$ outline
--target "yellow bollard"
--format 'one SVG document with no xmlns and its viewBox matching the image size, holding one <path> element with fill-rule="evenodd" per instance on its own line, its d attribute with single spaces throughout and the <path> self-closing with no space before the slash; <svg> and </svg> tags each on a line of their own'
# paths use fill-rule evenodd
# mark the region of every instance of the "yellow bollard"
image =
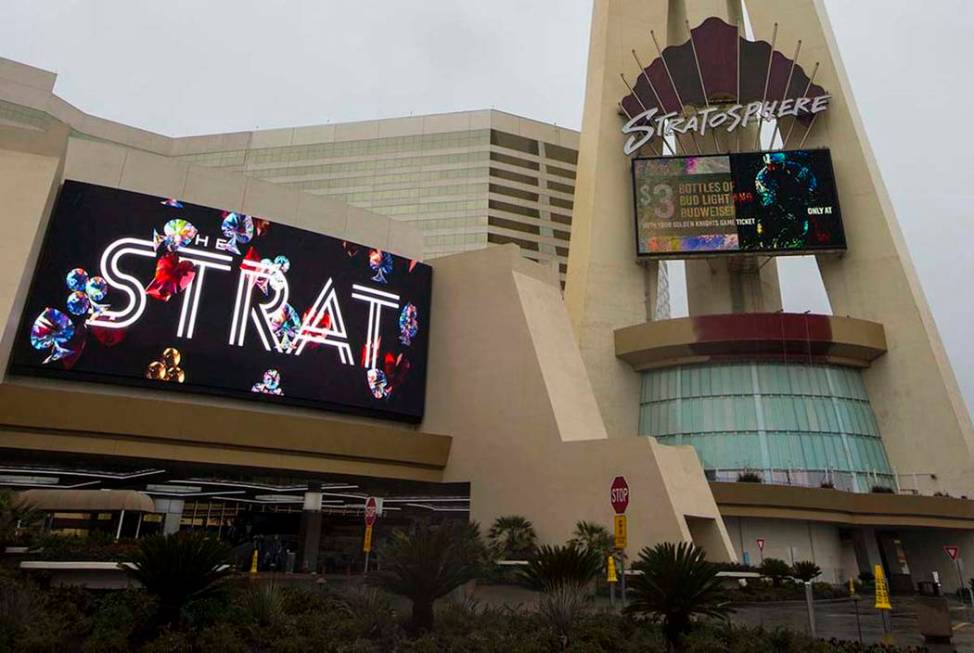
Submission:
<svg viewBox="0 0 974 653">
<path fill-rule="evenodd" d="M 892 629 L 890 614 L 892 607 L 889 598 L 888 586 L 884 574 L 882 566 L 878 564 L 874 566 L 875 592 L 875 603 L 874 607 L 879 610 L 881 615 L 884 633 L 882 643 L 893 644 Z"/>
<path fill-rule="evenodd" d="M 877 564 L 874 568 L 875 590 L 875 603 L 874 608 L 882 610 L 892 610 L 889 598 L 888 588 L 882 566 Z"/>
<path fill-rule="evenodd" d="M 258 550 L 254 549 L 251 561 L 250 570 L 250 574 L 256 574 L 258 571 Z"/>
<path fill-rule="evenodd" d="M 850 597 L 854 597 L 856 595 L 856 591 L 854 581 L 854 579 L 850 577 L 848 582 L 849 592 Z"/>
</svg>

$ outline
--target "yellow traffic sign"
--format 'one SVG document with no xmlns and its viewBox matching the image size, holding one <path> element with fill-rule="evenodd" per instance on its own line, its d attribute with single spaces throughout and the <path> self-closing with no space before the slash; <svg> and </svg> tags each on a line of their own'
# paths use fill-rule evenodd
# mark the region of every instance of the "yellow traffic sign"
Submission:
<svg viewBox="0 0 974 653">
<path fill-rule="evenodd" d="M 372 534 L 373 528 L 371 525 L 367 525 L 365 529 L 365 534 L 363 544 L 363 552 L 370 552 L 372 547 Z"/>
<path fill-rule="evenodd" d="M 882 566 L 878 563 L 874 568 L 875 590 L 875 609 L 890 610 L 892 609 L 889 599 L 889 595 L 887 583 L 884 574 Z"/>
<path fill-rule="evenodd" d="M 627 548 L 627 519 L 625 514 L 618 514 L 614 516 L 614 524 L 615 548 L 621 550 Z"/>
<path fill-rule="evenodd" d="M 608 556 L 607 575 L 607 583 L 616 583 L 618 580 L 616 572 L 616 567 L 614 557 L 610 555 Z"/>
</svg>

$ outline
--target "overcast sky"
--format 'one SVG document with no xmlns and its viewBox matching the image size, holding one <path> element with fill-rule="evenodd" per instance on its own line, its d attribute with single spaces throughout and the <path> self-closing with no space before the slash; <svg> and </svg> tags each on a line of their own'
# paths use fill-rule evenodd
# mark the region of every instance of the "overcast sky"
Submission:
<svg viewBox="0 0 974 653">
<path fill-rule="evenodd" d="M 56 93 L 86 112 L 171 136 L 302 125 L 492 107 L 574 128 L 580 127 L 592 0 L 191 0 L 4 0 L 0 34 L 0 55 L 59 73 Z M 974 228 L 974 139 L 968 115 L 974 102 L 970 66 L 974 58 L 974 0 L 826 0 L 845 66 L 916 266 L 969 405 L 974 405 L 974 260 L 971 251 Z M 823 310 L 825 296 L 808 260 L 781 259 L 786 310 Z M 677 291 L 673 308 L 685 312 L 685 300 Z M 681 274 L 675 273 L 674 290 L 680 289 Z"/>
</svg>

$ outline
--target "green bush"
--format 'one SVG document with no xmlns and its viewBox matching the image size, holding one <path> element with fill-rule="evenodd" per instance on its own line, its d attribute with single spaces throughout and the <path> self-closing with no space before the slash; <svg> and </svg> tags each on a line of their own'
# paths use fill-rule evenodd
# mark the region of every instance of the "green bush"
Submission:
<svg viewBox="0 0 974 653">
<path fill-rule="evenodd" d="M 519 574 L 521 582 L 530 589 L 541 591 L 548 591 L 567 585 L 576 588 L 582 588 L 590 584 L 599 574 L 602 567 L 602 558 L 597 552 L 579 547 L 572 543 L 564 546 L 542 545 L 529 560 L 528 565 L 520 570 Z"/>
<path fill-rule="evenodd" d="M 137 549 L 136 542 L 129 540 L 116 541 L 109 535 L 94 533 L 87 537 L 68 536 L 49 533 L 43 533 L 32 539 L 29 554 L 30 559 L 50 561 L 85 561 L 116 562 L 130 559 Z"/>
<path fill-rule="evenodd" d="M 690 629 L 692 619 L 699 617 L 724 618 L 731 610 L 727 605 L 727 596 L 717 575 L 717 568 L 706 560 L 704 550 L 687 541 L 679 544 L 662 543 L 652 548 L 643 548 L 633 568 L 642 572 L 640 576 L 634 576 L 630 582 L 630 602 L 626 609 L 627 613 L 654 617 L 660 620 L 663 634 L 672 649 L 677 647 L 681 639 Z"/>
<path fill-rule="evenodd" d="M 763 575 L 771 579 L 774 586 L 777 587 L 781 586 L 783 579 L 790 576 L 792 569 L 785 561 L 775 558 L 764 558 L 759 567 L 759 572 Z"/>
<path fill-rule="evenodd" d="M 160 626 L 179 622 L 182 610 L 190 601 L 204 599 L 216 591 L 220 582 L 233 573 L 230 563 L 230 550 L 223 542 L 197 535 L 178 535 L 152 536 L 139 541 L 138 547 L 129 560 L 134 567 L 123 567 L 129 576 L 140 583 L 147 592 L 156 599 Z"/>
<path fill-rule="evenodd" d="M 451 521 L 439 525 L 419 524 L 413 533 L 398 532 L 381 548 L 382 570 L 369 576 L 369 582 L 390 592 L 408 598 L 412 603 L 411 627 L 415 631 L 432 630 L 434 623 L 434 601 L 479 575 L 487 559 L 487 551 L 481 539 L 478 526 L 474 523 Z"/>
</svg>

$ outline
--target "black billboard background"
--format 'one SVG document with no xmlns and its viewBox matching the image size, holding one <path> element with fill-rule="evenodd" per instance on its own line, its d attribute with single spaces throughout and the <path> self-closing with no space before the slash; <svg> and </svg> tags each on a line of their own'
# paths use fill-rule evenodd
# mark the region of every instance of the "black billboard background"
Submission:
<svg viewBox="0 0 974 653">
<path fill-rule="evenodd" d="M 836 192 L 833 168 L 829 151 L 824 149 L 756 153 L 731 153 L 731 168 L 735 189 L 736 218 L 740 219 L 755 218 L 754 225 L 741 224 L 737 227 L 741 250 L 777 251 L 831 249 L 846 249 L 846 244 Z M 769 206 L 762 206 L 759 198 L 758 177 L 763 174 L 765 188 L 774 182 L 776 196 Z M 771 172 L 766 156 L 771 157 L 777 173 Z M 816 208 L 828 212 L 809 214 L 808 208 Z M 763 227 L 760 234 L 757 229 L 759 223 Z"/>
<path fill-rule="evenodd" d="M 843 250 L 847 248 L 829 149 L 783 151 L 638 158 L 632 160 L 636 254 L 640 257 L 682 258 L 696 256 L 734 255 L 743 253 L 762 254 L 801 254 L 806 252 Z M 669 171 L 660 173 L 671 186 L 676 182 L 700 183 L 724 178 L 733 182 L 733 202 L 736 227 L 644 228 L 639 212 L 647 210 L 639 201 L 639 187 L 653 184 L 658 178 L 647 164 L 661 164 L 654 168 L 692 167 L 705 172 L 682 173 Z M 715 160 L 729 167 L 729 172 L 706 174 Z M 663 247 L 654 250 L 650 241 L 663 241 Z M 769 188 L 777 195 L 764 204 L 761 197 L 770 198 Z M 738 242 L 728 243 L 728 234 Z M 763 188 L 758 187 L 760 176 Z"/>
<path fill-rule="evenodd" d="M 231 272 L 206 270 L 193 339 L 177 338 L 176 333 L 183 301 L 182 291 L 165 302 L 149 297 L 145 311 L 137 322 L 125 329 L 122 341 L 108 347 L 81 325 L 85 320 L 66 311 L 68 272 L 77 267 L 99 276 L 102 251 L 118 238 L 129 237 L 151 240 L 173 218 L 189 220 L 209 245 L 193 244 L 189 247 L 216 253 L 224 211 L 186 203 L 180 209 L 167 205 L 164 198 L 66 180 L 50 221 L 13 349 L 10 367 L 11 373 L 202 393 L 294 405 L 415 422 L 421 421 L 424 408 L 432 274 L 430 266 L 394 255 L 387 285 L 371 280 L 376 273 L 369 265 L 370 248 L 271 221 L 265 233 L 238 247 L 242 255 L 233 257 Z M 263 258 L 288 257 L 289 300 L 300 318 L 311 306 L 329 277 L 333 279 L 355 365 L 342 365 L 335 347 L 309 344 L 299 357 L 265 350 L 249 318 L 244 347 L 228 344 L 240 262 L 251 246 Z M 382 308 L 378 369 L 388 356 L 401 362 L 392 372 L 397 383 L 388 397 L 376 399 L 370 389 L 362 361 L 370 304 L 350 298 L 353 283 L 400 295 L 398 310 Z M 76 338 L 86 336 L 82 352 L 70 369 L 61 360 L 43 364 L 50 352 L 33 348 L 29 337 L 34 320 L 49 306 L 63 312 L 75 324 Z M 169 346 L 181 352 L 180 368 L 185 372 L 185 383 L 145 379 L 146 369 Z M 155 273 L 156 259 L 128 255 L 118 265 L 148 286 Z M 409 346 L 400 342 L 399 315 L 408 302 L 417 308 L 419 329 Z M 269 368 L 279 371 L 282 395 L 267 395 L 250 391 Z M 125 305 L 127 298 L 111 287 L 103 303 Z M 254 291 L 255 303 L 262 298 L 259 290 Z"/>
</svg>

